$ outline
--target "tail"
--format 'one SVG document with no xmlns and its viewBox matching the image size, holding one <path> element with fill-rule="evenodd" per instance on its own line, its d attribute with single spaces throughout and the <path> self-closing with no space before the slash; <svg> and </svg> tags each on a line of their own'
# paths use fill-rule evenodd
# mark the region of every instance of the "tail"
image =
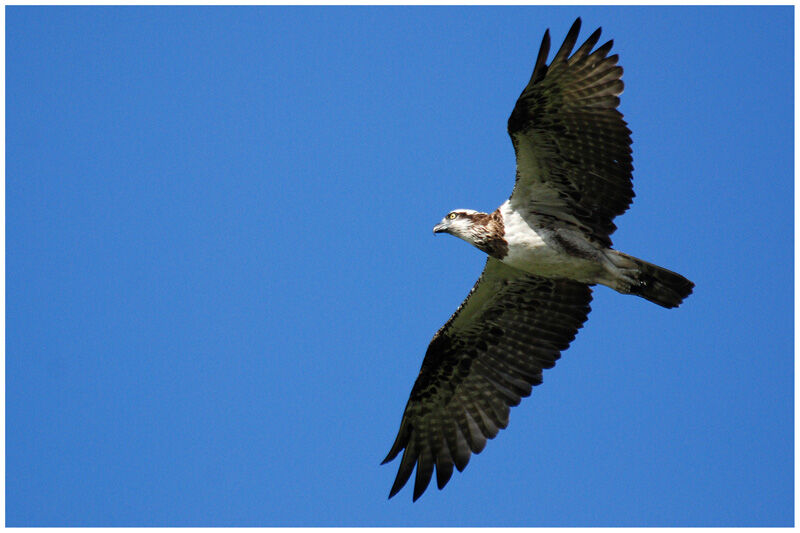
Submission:
<svg viewBox="0 0 800 533">
<path fill-rule="evenodd" d="M 612 250 L 613 255 L 612 262 L 624 272 L 615 289 L 621 292 L 637 295 L 666 308 L 673 308 L 679 306 L 685 298 L 691 294 L 695 284 L 679 274 L 618 251 Z"/>
</svg>

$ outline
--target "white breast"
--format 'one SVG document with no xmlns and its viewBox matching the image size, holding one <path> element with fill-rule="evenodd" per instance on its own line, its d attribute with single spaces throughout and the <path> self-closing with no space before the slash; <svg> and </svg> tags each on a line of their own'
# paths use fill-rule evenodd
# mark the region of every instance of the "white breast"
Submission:
<svg viewBox="0 0 800 533">
<path fill-rule="evenodd" d="M 530 273 L 548 277 L 569 277 L 575 279 L 584 278 L 588 270 L 595 271 L 597 266 L 584 260 L 569 255 L 556 248 L 549 246 L 542 237 L 512 206 L 509 200 L 500 206 L 505 232 L 504 238 L 508 244 L 508 253 L 502 260 L 505 264 Z"/>
</svg>

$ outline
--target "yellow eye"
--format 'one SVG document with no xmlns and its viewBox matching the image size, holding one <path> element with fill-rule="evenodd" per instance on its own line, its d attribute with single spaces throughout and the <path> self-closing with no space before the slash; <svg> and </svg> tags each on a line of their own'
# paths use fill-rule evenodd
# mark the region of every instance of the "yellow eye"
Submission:
<svg viewBox="0 0 800 533">
<path fill-rule="evenodd" d="M 451 220 L 456 218 L 457 214 L 453 212 L 448 215 L 447 218 Z"/>
</svg>

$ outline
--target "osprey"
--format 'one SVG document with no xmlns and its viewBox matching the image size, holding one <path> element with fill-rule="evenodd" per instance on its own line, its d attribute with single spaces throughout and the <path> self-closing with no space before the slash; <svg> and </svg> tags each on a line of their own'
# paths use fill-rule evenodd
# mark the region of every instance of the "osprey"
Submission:
<svg viewBox="0 0 800 533">
<path fill-rule="evenodd" d="M 582 24 L 578 17 L 549 66 L 546 62 L 550 47 L 549 29 L 545 32 L 530 80 L 520 96 L 508 120 L 508 131 L 517 157 L 516 181 L 511 197 L 490 214 L 460 208 L 449 213 L 433 229 L 434 233 L 448 233 L 466 241 L 489 255 L 484 270 L 465 300 L 432 339 L 404 412 L 397 437 L 382 465 L 403 453 L 390 498 L 405 485 L 416 465 L 413 499 L 418 499 L 430 483 L 435 465 L 438 489 L 446 485 L 455 467 L 462 472 L 473 453 L 479 453 L 489 440 L 508 425 L 509 410 L 542 381 L 542 369 L 551 368 L 585 322 L 590 309 L 591 285 L 602 284 L 624 294 L 637 295 L 666 308 L 677 307 L 692 291 L 694 284 L 679 274 L 612 249 L 613 219 L 628 209 L 633 197 L 630 131 L 617 108 L 623 84 L 617 55 L 609 55 L 613 40 L 592 51 L 602 33 L 600 27 L 572 54 Z"/>
</svg>

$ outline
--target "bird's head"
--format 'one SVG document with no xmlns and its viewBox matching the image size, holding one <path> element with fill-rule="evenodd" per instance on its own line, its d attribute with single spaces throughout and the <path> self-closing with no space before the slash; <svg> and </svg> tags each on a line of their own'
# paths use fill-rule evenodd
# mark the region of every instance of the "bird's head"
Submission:
<svg viewBox="0 0 800 533">
<path fill-rule="evenodd" d="M 483 214 L 476 211 L 467 209 L 456 209 L 447 214 L 433 229 L 433 233 L 448 233 L 464 240 L 474 245 L 475 235 L 474 229 L 475 223 L 475 215 Z"/>
</svg>

